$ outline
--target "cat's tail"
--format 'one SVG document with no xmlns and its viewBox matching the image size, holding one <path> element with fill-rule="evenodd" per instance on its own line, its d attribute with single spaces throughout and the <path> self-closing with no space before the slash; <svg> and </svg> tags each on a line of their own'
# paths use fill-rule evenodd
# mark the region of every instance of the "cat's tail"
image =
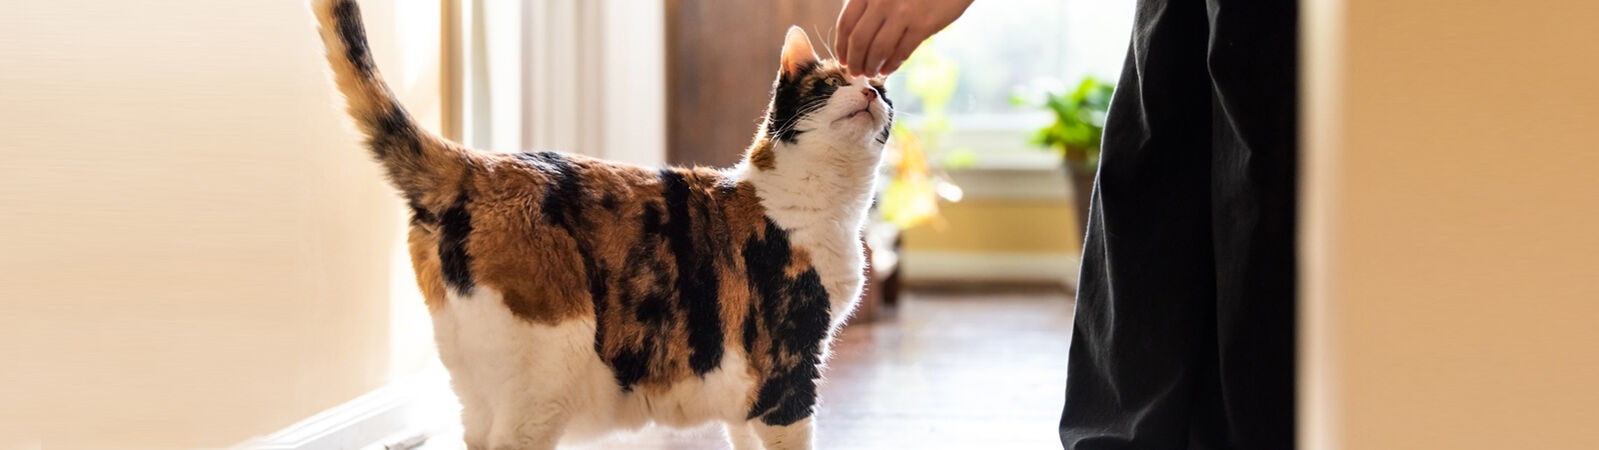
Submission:
<svg viewBox="0 0 1599 450">
<path fill-rule="evenodd" d="M 366 138 L 366 145 L 387 171 L 390 180 L 414 206 L 432 206 L 452 201 L 453 193 L 441 192 L 456 187 L 473 159 L 469 151 L 427 131 L 410 116 L 378 72 L 369 48 L 356 0 L 311 0 L 310 5 L 318 21 L 319 29 L 336 84 L 346 99 L 348 113 Z"/>
</svg>

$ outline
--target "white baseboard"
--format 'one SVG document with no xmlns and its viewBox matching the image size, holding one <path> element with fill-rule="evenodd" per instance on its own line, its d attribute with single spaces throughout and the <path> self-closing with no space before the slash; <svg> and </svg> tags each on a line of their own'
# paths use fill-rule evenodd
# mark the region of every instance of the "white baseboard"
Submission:
<svg viewBox="0 0 1599 450">
<path fill-rule="evenodd" d="M 425 436 L 440 427 L 449 425 L 448 417 L 458 417 L 459 406 L 449 394 L 447 374 L 440 368 L 435 367 L 390 384 L 308 418 L 275 433 L 237 445 L 234 449 L 249 450 L 349 450 L 382 449 L 390 442 L 404 442 L 418 436 Z"/>
<path fill-rule="evenodd" d="M 917 251 L 904 251 L 900 258 L 903 276 L 906 282 L 1043 282 L 1059 282 L 1066 286 L 1074 286 L 1079 262 L 1078 254 L 1061 252 L 1043 253 L 1019 252 L 973 252 Z"/>
</svg>

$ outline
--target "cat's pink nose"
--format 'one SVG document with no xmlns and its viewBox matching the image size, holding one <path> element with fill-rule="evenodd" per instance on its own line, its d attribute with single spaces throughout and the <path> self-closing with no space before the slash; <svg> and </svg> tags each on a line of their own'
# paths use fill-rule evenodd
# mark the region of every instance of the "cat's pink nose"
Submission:
<svg viewBox="0 0 1599 450">
<path fill-rule="evenodd" d="M 877 91 L 873 87 L 868 86 L 863 88 L 862 92 L 866 97 L 869 102 L 876 99 L 878 95 Z"/>
</svg>

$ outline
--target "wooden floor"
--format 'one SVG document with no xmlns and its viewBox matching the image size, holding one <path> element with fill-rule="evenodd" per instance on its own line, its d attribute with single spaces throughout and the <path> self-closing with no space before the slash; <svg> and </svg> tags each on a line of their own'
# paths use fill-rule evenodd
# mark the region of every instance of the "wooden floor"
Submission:
<svg viewBox="0 0 1599 450">
<path fill-rule="evenodd" d="M 1055 431 L 1062 400 L 1071 318 L 1071 301 L 1065 293 L 1044 291 L 1006 293 L 943 293 L 913 292 L 876 324 L 847 326 L 834 343 L 835 354 L 825 375 L 817 429 L 818 449 L 1059 449 Z M 690 450 L 730 448 L 719 425 L 683 431 L 652 428 L 566 449 Z M 431 450 L 462 448 L 457 435 L 435 439 L 424 448 Z"/>
</svg>

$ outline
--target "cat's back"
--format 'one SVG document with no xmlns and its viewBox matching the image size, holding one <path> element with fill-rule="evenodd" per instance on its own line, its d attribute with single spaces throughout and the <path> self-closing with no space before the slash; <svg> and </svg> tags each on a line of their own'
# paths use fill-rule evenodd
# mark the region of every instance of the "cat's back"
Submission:
<svg viewBox="0 0 1599 450">
<path fill-rule="evenodd" d="M 594 304 L 614 294 L 648 296 L 651 289 L 675 290 L 676 278 L 690 275 L 714 280 L 718 274 L 694 273 L 696 268 L 712 269 L 735 256 L 735 244 L 760 225 L 764 216 L 752 189 L 713 169 L 649 168 L 554 152 L 486 155 L 463 181 L 452 207 L 439 216 L 412 221 L 427 229 L 422 240 L 437 240 L 440 283 L 461 293 L 483 285 L 498 291 L 513 314 L 536 323 L 556 323 L 569 318 L 594 315 Z"/>
</svg>

